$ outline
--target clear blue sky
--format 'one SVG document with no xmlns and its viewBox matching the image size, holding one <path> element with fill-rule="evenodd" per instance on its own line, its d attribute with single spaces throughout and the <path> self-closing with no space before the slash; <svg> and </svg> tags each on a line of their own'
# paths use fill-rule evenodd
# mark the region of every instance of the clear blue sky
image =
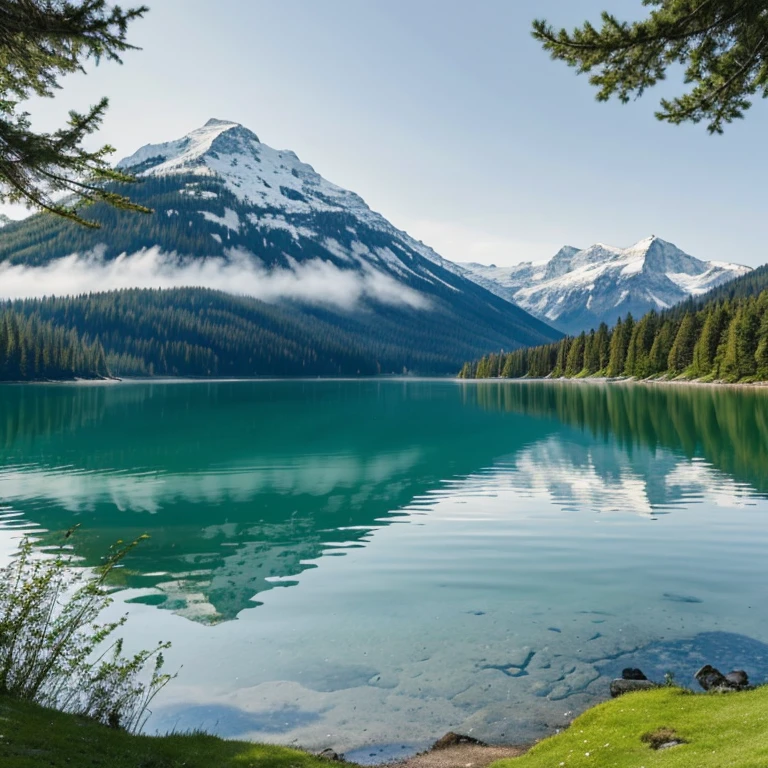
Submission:
<svg viewBox="0 0 768 768">
<path fill-rule="evenodd" d="M 757 265 L 768 261 L 766 204 L 768 101 L 758 101 L 744 121 L 730 127 L 723 137 L 709 137 L 703 125 L 678 127 L 656 122 L 653 113 L 661 93 L 655 90 L 631 105 L 598 104 L 585 77 L 550 59 L 529 36 L 531 18 L 541 16 L 568 27 L 606 8 L 630 15 L 643 13 L 638 0 L 216 0 L 147 0 L 152 11 L 131 30 L 131 39 L 144 50 L 127 54 L 124 65 L 102 64 L 83 76 L 70 76 L 56 100 L 32 104 L 36 127 L 52 130 L 71 107 L 83 109 L 105 94 L 112 103 L 100 139 L 117 147 L 116 159 L 144 144 L 176 138 L 214 117 L 240 121 L 271 146 L 291 149 L 331 181 L 360 193 L 372 207 L 449 258 L 501 264 L 548 257 L 565 243 L 583 247 L 597 241 L 625 246 L 654 233 L 699 257 Z"/>
</svg>

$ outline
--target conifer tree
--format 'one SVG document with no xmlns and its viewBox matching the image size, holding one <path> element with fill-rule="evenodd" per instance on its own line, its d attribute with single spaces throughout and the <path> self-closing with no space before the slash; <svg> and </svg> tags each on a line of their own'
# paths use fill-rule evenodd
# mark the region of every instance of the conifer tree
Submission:
<svg viewBox="0 0 768 768">
<path fill-rule="evenodd" d="M 768 310 L 763 315 L 759 335 L 759 340 L 755 355 L 756 371 L 756 378 L 761 381 L 768 381 Z"/>
<path fill-rule="evenodd" d="M 688 311 L 684 316 L 681 322 L 670 351 L 668 359 L 668 367 L 672 373 L 679 374 L 683 372 L 692 364 L 693 360 L 694 347 L 696 342 L 696 325 L 694 315 Z"/>
<path fill-rule="evenodd" d="M 741 317 L 737 326 L 736 335 L 738 366 L 738 377 L 742 378 L 754 376 L 757 365 L 755 356 L 759 342 L 758 334 L 760 327 L 760 318 L 758 314 L 757 303 L 755 299 L 748 299 L 742 304 Z"/>
<path fill-rule="evenodd" d="M 31 97 L 52 97 L 66 75 L 83 71 L 87 59 L 120 61 L 120 54 L 133 48 L 126 39 L 128 25 L 147 11 L 145 5 L 124 11 L 119 6 L 109 7 L 105 0 L 1 0 L 0 5 L 0 175 L 0 202 L 20 202 L 91 227 L 98 225 L 79 214 L 83 206 L 97 201 L 125 209 L 148 212 L 147 208 L 133 203 L 126 197 L 104 186 L 108 182 L 131 182 L 132 177 L 111 168 L 106 158 L 113 150 L 108 145 L 94 151 L 83 148 L 84 141 L 97 130 L 103 119 L 108 103 L 104 98 L 83 115 L 72 111 L 66 126 L 52 133 L 37 132 L 32 129 L 29 114 L 19 109 L 19 104 Z"/>
<path fill-rule="evenodd" d="M 568 377 L 573 377 L 578 375 L 584 367 L 584 357 L 586 337 L 585 331 L 574 339 L 568 354 L 565 375 Z"/>
<path fill-rule="evenodd" d="M 610 332 L 606 323 L 601 321 L 597 333 L 595 343 L 596 343 L 598 359 L 598 370 L 602 372 L 606 370 L 609 362 L 610 354 Z"/>
<path fill-rule="evenodd" d="M 623 375 L 631 377 L 636 376 L 638 341 L 639 329 L 637 324 L 633 324 L 630 330 L 625 323 L 624 332 L 630 336 L 627 343 L 626 355 L 623 372 Z"/>
<path fill-rule="evenodd" d="M 649 374 L 649 356 L 658 325 L 658 314 L 653 310 L 642 317 L 635 326 L 629 343 L 625 368 L 626 375 L 645 379 Z"/>
<path fill-rule="evenodd" d="M 667 370 L 669 354 L 671 350 L 674 339 L 674 326 L 671 320 L 667 319 L 662 323 L 654 340 L 649 354 L 648 367 L 648 375 L 655 375 L 663 373 Z"/>
<path fill-rule="evenodd" d="M 706 313 L 699 337 L 694 347 L 692 367 L 692 374 L 696 377 L 706 376 L 711 372 L 718 346 L 720 342 L 721 328 L 721 315 L 722 311 L 720 307 L 711 307 Z"/>
<path fill-rule="evenodd" d="M 597 99 L 605 102 L 615 96 L 624 104 L 664 79 L 669 68 L 678 65 L 685 66 L 685 82 L 692 86 L 687 93 L 672 99 L 662 99 L 657 118 L 674 124 L 707 121 L 709 133 L 722 133 L 724 125 L 742 117 L 755 95 L 768 97 L 768 0 L 645 0 L 645 5 L 654 6 L 647 18 L 632 23 L 622 22 L 608 12 L 602 13 L 602 25 L 599 29 L 587 22 L 570 33 L 564 29 L 556 32 L 544 19 L 533 22 L 533 35 L 556 60 L 564 61 L 581 73 L 591 73 L 590 82 L 598 88 Z"/>
<path fill-rule="evenodd" d="M 609 358 L 607 373 L 608 376 L 614 378 L 622 375 L 624 368 L 626 356 L 626 329 L 621 317 L 619 317 L 611 335 Z"/>
<path fill-rule="evenodd" d="M 555 367 L 552 373 L 553 377 L 558 378 L 565 376 L 567 365 L 568 354 L 573 340 L 572 337 L 566 336 L 559 342 Z"/>
<path fill-rule="evenodd" d="M 719 373 L 722 377 L 728 380 L 735 381 L 739 378 L 739 358 L 738 327 L 741 322 L 742 316 L 742 309 L 739 307 L 728 325 L 722 350 L 718 350 L 721 361 L 718 367 Z"/>
<path fill-rule="evenodd" d="M 584 370 L 587 375 L 592 375 L 597 373 L 600 369 L 600 351 L 597 340 L 597 335 L 593 328 L 587 337 L 585 342 L 584 363 Z"/>
</svg>

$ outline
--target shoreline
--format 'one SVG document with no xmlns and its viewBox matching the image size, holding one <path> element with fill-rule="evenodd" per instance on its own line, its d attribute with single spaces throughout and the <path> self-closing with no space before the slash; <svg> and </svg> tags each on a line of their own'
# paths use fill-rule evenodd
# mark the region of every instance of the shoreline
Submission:
<svg viewBox="0 0 768 768">
<path fill-rule="evenodd" d="M 659 378 L 637 379 L 633 377 L 563 377 L 553 378 L 549 377 L 539 378 L 530 377 L 510 378 L 499 377 L 487 378 L 463 378 L 457 377 L 456 381 L 460 383 L 467 382 L 477 383 L 488 382 L 499 383 L 503 382 L 532 383 L 568 383 L 596 385 L 615 384 L 628 384 L 650 386 L 683 386 L 717 388 L 750 388 L 757 389 L 768 388 L 768 381 L 744 382 L 729 382 L 721 380 L 711 381 L 704 381 L 700 379 L 675 379 Z"/>
<path fill-rule="evenodd" d="M 239 377 L 191 377 L 187 376 L 137 377 L 115 377 L 95 379 L 44 379 L 8 381 L 0 381 L 0 386 L 38 385 L 93 386 L 104 386 L 142 384 L 246 383 L 301 382 L 425 382 L 451 382 L 459 384 L 470 383 L 563 383 L 586 384 L 594 386 L 607 385 L 627 385 L 754 389 L 768 388 L 768 381 L 738 382 L 728 382 L 723 380 L 705 381 L 700 379 L 662 378 L 637 379 L 633 377 L 542 377 L 530 377 L 508 378 L 501 377 L 473 378 L 445 375 L 403 375 L 396 374 L 371 376 L 307 377 L 302 376 L 290 377 L 269 376 Z"/>
</svg>

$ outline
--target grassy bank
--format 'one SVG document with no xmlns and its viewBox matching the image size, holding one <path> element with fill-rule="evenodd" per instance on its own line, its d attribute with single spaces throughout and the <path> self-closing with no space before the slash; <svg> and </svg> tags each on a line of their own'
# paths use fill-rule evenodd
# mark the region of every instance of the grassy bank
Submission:
<svg viewBox="0 0 768 768">
<path fill-rule="evenodd" d="M 0 767 L 5 768 L 133 768 L 281 768 L 328 768 L 332 763 L 304 752 L 280 747 L 226 740 L 206 735 L 176 735 L 161 737 L 134 736 L 99 724 L 92 720 L 65 714 L 0 696 Z"/>
<path fill-rule="evenodd" d="M 642 768 L 765 768 L 768 764 L 768 686 L 753 691 L 720 695 L 695 695 L 673 688 L 663 688 L 653 691 L 626 695 L 592 708 L 575 720 L 569 729 L 536 745 L 521 758 L 496 762 L 492 768 Z M 654 750 L 641 737 L 661 729 L 672 729 L 687 743 L 664 750 Z"/>
<path fill-rule="evenodd" d="M 768 764 L 768 686 L 754 691 L 723 695 L 694 695 L 672 688 L 627 695 L 592 708 L 574 721 L 570 728 L 536 745 L 521 757 L 495 762 L 493 768 L 708 768 L 765 768 Z M 335 764 L 304 752 L 281 747 L 226 740 L 199 734 L 158 737 L 135 736 L 80 718 L 0 696 L 0 766 L 11 768 L 204 768 L 327 768 Z M 644 734 L 656 733 L 663 729 L 671 730 L 686 743 L 656 752 L 643 738 Z M 442 767 L 466 766 L 466 754 L 435 753 Z M 486 764 L 482 754 L 472 755 L 476 765 Z"/>
</svg>

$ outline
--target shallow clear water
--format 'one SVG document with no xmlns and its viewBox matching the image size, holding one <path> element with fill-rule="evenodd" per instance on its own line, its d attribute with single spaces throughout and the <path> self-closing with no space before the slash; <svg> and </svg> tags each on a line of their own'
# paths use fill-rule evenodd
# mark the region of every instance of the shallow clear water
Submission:
<svg viewBox="0 0 768 768">
<path fill-rule="evenodd" d="M 114 611 L 131 610 L 126 633 L 132 648 L 172 639 L 168 665 L 181 673 L 156 702 L 149 730 L 203 728 L 220 734 L 340 750 L 368 762 L 411 752 L 453 728 L 490 741 L 526 741 L 549 732 L 607 694 L 608 680 L 623 667 L 638 664 L 659 678 L 669 668 L 685 684 L 699 662 L 745 667 L 757 682 L 768 677 L 768 621 L 763 611 L 768 571 L 768 391 L 568 383 L 369 380 L 349 381 L 130 383 L 108 386 L 5 386 L 0 393 L 0 558 L 8 559 L 21 532 L 33 530 L 43 544 L 55 543 L 74 522 L 82 524 L 73 545 L 85 564 L 93 564 L 112 542 L 147 532 L 152 536 L 129 560 Z"/>
</svg>

